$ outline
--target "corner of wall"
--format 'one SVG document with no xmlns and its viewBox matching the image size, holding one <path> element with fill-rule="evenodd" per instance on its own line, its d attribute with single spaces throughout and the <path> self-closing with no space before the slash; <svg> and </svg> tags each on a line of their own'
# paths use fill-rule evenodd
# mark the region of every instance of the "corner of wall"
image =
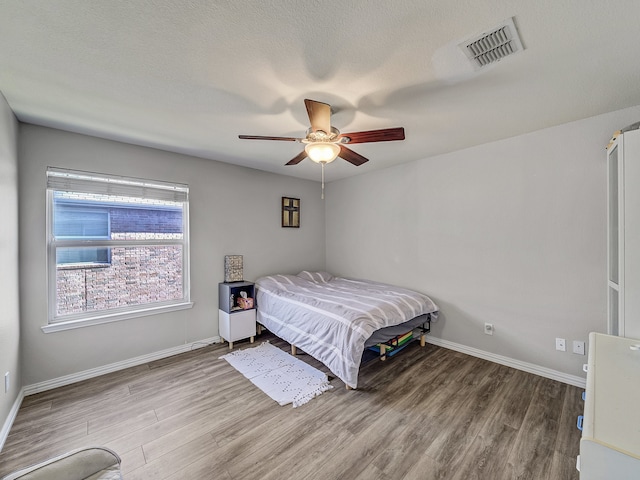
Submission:
<svg viewBox="0 0 640 480">
<path fill-rule="evenodd" d="M 0 262 L 3 266 L 3 274 L 0 280 L 0 302 L 3 306 L 3 313 L 0 317 L 0 426 L 0 450 L 3 445 L 22 401 L 21 351 L 19 306 L 18 229 L 18 146 L 18 121 L 1 91 L 0 93 L 0 202 L 3 206 L 3 223 L 5 227 L 0 232 Z M 5 391 L 5 376 L 9 374 L 9 389 Z"/>
</svg>

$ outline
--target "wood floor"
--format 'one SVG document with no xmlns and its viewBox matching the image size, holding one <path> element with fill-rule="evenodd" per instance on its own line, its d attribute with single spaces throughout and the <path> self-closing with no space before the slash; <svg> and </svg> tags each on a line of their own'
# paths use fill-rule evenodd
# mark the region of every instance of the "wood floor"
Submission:
<svg viewBox="0 0 640 480">
<path fill-rule="evenodd" d="M 417 342 L 386 362 L 372 361 L 362 367 L 357 391 L 347 391 L 339 379 L 332 380 L 333 389 L 298 408 L 279 406 L 218 357 L 228 351 L 225 345 L 214 345 L 25 398 L 0 457 L 0 476 L 78 447 L 100 445 L 114 449 L 122 458 L 124 479 L 199 479 L 354 479 L 373 480 L 418 479 L 489 480 L 512 479 L 559 480 L 579 478 L 575 467 L 580 435 L 574 424 L 583 407 L 581 389 L 432 345 L 421 348 Z M 286 350 L 289 346 L 266 332 L 257 341 L 268 340 Z M 297 357 L 330 373 L 306 354 Z M 249 348 L 248 342 L 239 342 L 235 348 Z"/>
</svg>

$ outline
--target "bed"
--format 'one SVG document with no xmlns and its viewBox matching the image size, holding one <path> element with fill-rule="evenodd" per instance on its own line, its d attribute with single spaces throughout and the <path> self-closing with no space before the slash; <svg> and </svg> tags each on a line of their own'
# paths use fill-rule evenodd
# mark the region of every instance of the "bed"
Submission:
<svg viewBox="0 0 640 480">
<path fill-rule="evenodd" d="M 274 334 L 322 362 L 349 387 L 357 388 L 358 373 L 365 348 L 374 346 L 422 326 L 424 335 L 424 326 L 437 316 L 438 308 L 428 296 L 408 289 L 381 283 L 365 280 L 336 277 L 326 272 L 314 272 L 304 271 L 296 275 L 272 275 L 259 278 L 256 282 L 257 321 Z M 380 347 L 383 357 L 385 347 Z M 424 346 L 424 336 L 420 343 Z"/>
</svg>

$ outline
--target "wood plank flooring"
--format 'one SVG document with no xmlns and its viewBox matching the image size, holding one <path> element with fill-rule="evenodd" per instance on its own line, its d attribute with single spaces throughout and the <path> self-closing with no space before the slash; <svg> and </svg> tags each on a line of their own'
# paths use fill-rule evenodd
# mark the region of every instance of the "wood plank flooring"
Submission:
<svg viewBox="0 0 640 480">
<path fill-rule="evenodd" d="M 25 398 L 0 457 L 0 476 L 81 446 L 102 445 L 113 449 L 122 457 L 125 480 L 278 479 L 409 479 L 494 480 L 509 479 L 562 480 L 579 479 L 575 467 L 580 435 L 574 424 L 583 407 L 578 388 L 431 345 L 421 348 L 417 342 L 386 362 L 372 361 L 362 367 L 357 391 L 347 391 L 340 379 L 331 380 L 334 388 L 300 408 L 280 407 L 219 357 L 228 351 L 226 345 L 214 345 Z M 260 338 L 288 351 L 289 346 L 266 331 Z M 330 374 L 319 362 L 304 354 L 297 357 Z M 238 342 L 235 348 L 249 348 L 249 342 Z"/>
</svg>

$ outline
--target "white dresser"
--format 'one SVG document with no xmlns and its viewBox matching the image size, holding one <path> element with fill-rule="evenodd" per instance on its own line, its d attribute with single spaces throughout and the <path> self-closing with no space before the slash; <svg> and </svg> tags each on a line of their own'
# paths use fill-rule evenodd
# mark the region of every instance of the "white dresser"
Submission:
<svg viewBox="0 0 640 480">
<path fill-rule="evenodd" d="M 640 340 L 594 333 L 589 335 L 589 350 L 586 395 L 579 463 L 581 480 L 640 480 Z"/>
</svg>

